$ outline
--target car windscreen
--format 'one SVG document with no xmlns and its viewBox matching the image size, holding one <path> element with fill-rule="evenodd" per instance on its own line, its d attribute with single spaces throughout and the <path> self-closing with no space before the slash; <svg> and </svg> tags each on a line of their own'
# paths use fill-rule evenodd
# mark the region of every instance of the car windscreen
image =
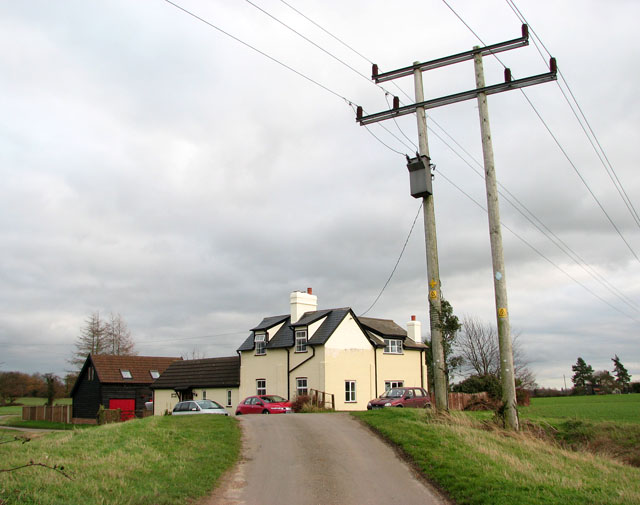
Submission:
<svg viewBox="0 0 640 505">
<path fill-rule="evenodd" d="M 264 396 L 260 398 L 266 403 L 274 403 L 285 402 L 286 400 L 282 397 L 276 395 L 273 395 L 269 396 Z"/>
<path fill-rule="evenodd" d="M 392 388 L 381 395 L 381 398 L 399 398 L 403 397 L 404 391 L 403 389 Z"/>
<path fill-rule="evenodd" d="M 203 409 L 222 409 L 223 407 L 219 404 L 216 402 L 209 400 L 202 400 L 195 402 Z"/>
</svg>

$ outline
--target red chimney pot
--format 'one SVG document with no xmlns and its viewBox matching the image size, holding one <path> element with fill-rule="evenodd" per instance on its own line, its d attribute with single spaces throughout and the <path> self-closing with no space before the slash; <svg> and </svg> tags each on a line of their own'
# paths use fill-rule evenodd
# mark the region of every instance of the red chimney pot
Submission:
<svg viewBox="0 0 640 505">
<path fill-rule="evenodd" d="M 309 287 L 307 289 L 307 294 L 311 295 L 312 293 L 312 289 L 313 288 Z"/>
<path fill-rule="evenodd" d="M 415 321 L 416 320 L 416 316 L 415 315 L 411 315 L 411 321 Z"/>
</svg>

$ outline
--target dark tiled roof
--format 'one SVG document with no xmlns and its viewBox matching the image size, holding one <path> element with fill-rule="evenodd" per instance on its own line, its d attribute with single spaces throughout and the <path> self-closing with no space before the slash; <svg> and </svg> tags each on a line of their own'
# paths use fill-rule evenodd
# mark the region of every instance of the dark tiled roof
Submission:
<svg viewBox="0 0 640 505">
<path fill-rule="evenodd" d="M 331 310 L 324 321 L 309 340 L 308 345 L 321 345 L 326 343 L 326 342 L 346 316 L 351 312 L 351 308 L 340 308 Z"/>
<path fill-rule="evenodd" d="M 286 320 L 291 316 L 288 315 L 283 315 L 279 316 L 273 316 L 264 318 L 262 322 L 257 326 L 250 330 L 253 331 L 266 330 L 281 323 Z"/>
<path fill-rule="evenodd" d="M 101 383 L 125 383 L 148 384 L 153 383 L 155 379 L 150 374 L 150 370 L 156 370 L 161 374 L 174 362 L 183 358 L 175 357 L 124 356 L 114 355 L 91 355 L 90 358 L 95 368 L 98 378 Z M 129 370 L 132 376 L 129 380 L 122 377 L 121 370 Z"/>
<path fill-rule="evenodd" d="M 171 364 L 152 386 L 153 389 L 187 389 L 197 387 L 238 387 L 240 382 L 240 361 L 238 356 L 225 357 L 178 361 Z"/>
<path fill-rule="evenodd" d="M 403 347 L 409 349 L 427 349 L 426 345 L 422 343 L 416 342 L 407 336 L 407 332 L 401 327 L 391 320 L 365 317 L 359 317 L 358 319 L 362 325 L 366 328 L 371 340 L 378 346 L 384 346 L 384 338 L 399 338 L 403 340 Z"/>
<path fill-rule="evenodd" d="M 331 312 L 336 309 L 330 309 L 328 310 L 323 310 L 317 311 L 307 312 L 295 323 L 291 326 L 295 327 L 302 326 L 307 326 L 315 322 L 325 316 Z"/>
<path fill-rule="evenodd" d="M 407 332 L 392 320 L 364 317 L 358 317 L 361 324 L 380 336 L 405 338 L 407 336 Z"/>
</svg>

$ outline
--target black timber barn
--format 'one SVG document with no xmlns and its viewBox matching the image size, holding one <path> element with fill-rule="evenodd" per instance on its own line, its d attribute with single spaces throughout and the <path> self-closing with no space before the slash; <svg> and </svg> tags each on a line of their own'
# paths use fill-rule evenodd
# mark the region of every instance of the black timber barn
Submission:
<svg viewBox="0 0 640 505">
<path fill-rule="evenodd" d="M 144 410 L 146 401 L 151 401 L 152 395 L 151 384 L 168 368 L 170 364 L 183 358 L 171 357 L 129 356 L 107 355 L 94 355 L 90 354 L 84 364 L 71 392 L 71 396 L 73 400 L 73 422 L 92 424 L 96 422 L 99 409 L 101 405 L 106 409 L 121 408 L 121 419 L 125 420 L 135 416 L 135 411 L 140 412 Z"/>
</svg>

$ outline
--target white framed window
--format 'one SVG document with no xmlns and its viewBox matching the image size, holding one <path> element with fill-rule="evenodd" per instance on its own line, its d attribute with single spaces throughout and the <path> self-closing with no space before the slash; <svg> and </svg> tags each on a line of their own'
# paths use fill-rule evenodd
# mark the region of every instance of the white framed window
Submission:
<svg viewBox="0 0 640 505">
<path fill-rule="evenodd" d="M 132 375 L 129 369 L 121 369 L 120 372 L 123 379 L 132 379 Z"/>
<path fill-rule="evenodd" d="M 403 387 L 405 382 L 401 381 L 385 381 L 385 391 L 387 391 L 393 388 Z"/>
<path fill-rule="evenodd" d="M 295 352 L 307 352 L 307 330 L 297 330 L 295 333 Z"/>
<path fill-rule="evenodd" d="M 93 367 L 90 366 L 88 369 L 88 380 L 93 380 L 94 378 L 94 371 Z"/>
<path fill-rule="evenodd" d="M 257 379 L 256 382 L 256 387 L 257 395 L 265 395 L 267 394 L 266 383 L 266 379 Z"/>
<path fill-rule="evenodd" d="M 159 378 L 160 374 L 158 370 L 150 370 L 150 374 L 151 376 L 154 380 L 158 378 Z"/>
<path fill-rule="evenodd" d="M 307 377 L 299 377 L 297 378 L 296 379 L 296 391 L 298 396 L 308 395 L 308 381 Z"/>
<path fill-rule="evenodd" d="M 254 337 L 255 349 L 255 355 L 266 355 L 266 333 L 256 333 Z"/>
<path fill-rule="evenodd" d="M 356 381 L 352 380 L 348 380 L 346 381 L 345 382 L 345 402 L 350 403 L 356 402 Z"/>
<path fill-rule="evenodd" d="M 232 392 L 231 390 L 227 390 L 227 400 L 226 405 L 227 407 L 231 407 L 232 405 Z"/>
<path fill-rule="evenodd" d="M 384 339 L 385 344 L 384 353 L 398 354 L 402 354 L 402 339 Z"/>
</svg>

